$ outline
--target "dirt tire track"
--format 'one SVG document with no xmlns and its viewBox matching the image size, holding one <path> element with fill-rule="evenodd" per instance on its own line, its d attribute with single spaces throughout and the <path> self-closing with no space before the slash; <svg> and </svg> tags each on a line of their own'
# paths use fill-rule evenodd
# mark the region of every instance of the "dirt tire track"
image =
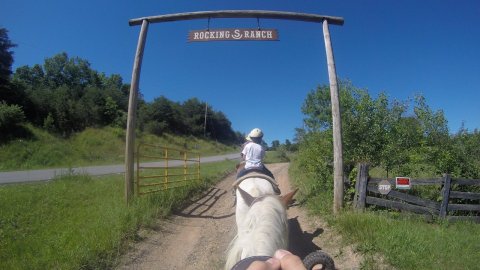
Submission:
<svg viewBox="0 0 480 270">
<path fill-rule="evenodd" d="M 166 220 L 160 220 L 156 230 L 142 231 L 143 240 L 132 245 L 128 253 L 121 258 L 118 269 L 166 270 L 181 269 L 223 269 L 228 245 L 235 234 L 235 220 L 231 185 L 235 179 L 233 173 L 220 182 L 186 207 L 179 210 Z M 361 257 L 354 253 L 352 246 L 343 246 L 340 237 L 321 220 L 309 218 L 304 210 L 295 205 L 288 210 L 290 229 L 290 250 L 301 257 L 316 249 L 321 249 L 331 255 L 334 259 L 338 269 L 360 269 Z M 280 163 L 267 165 L 275 176 L 283 193 L 290 191 L 290 186 L 288 174 L 288 163 Z"/>
</svg>

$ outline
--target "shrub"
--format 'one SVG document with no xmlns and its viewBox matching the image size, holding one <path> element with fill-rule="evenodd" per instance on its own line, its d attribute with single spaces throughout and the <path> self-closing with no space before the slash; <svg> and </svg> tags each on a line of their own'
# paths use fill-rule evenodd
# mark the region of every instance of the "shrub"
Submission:
<svg viewBox="0 0 480 270">
<path fill-rule="evenodd" d="M 145 130 L 150 133 L 156 135 L 161 136 L 166 130 L 167 126 L 164 122 L 150 121 L 145 126 Z"/>
<path fill-rule="evenodd" d="M 297 163 L 301 172 L 306 175 L 306 180 L 303 184 L 304 186 L 304 192 L 307 197 L 314 196 L 320 192 L 327 190 L 333 189 L 333 181 L 332 152 L 331 142 L 328 137 L 331 134 L 318 132 L 319 133 L 311 133 L 305 136 L 303 143 L 299 147 L 299 151 L 296 158 Z"/>
<path fill-rule="evenodd" d="M 17 105 L 11 105 L 5 104 L 7 103 L 3 101 L 1 102 L 0 103 L 0 131 L 4 132 L 8 132 L 15 128 L 17 126 L 25 121 L 25 116 L 23 111 L 21 107 Z"/>
</svg>

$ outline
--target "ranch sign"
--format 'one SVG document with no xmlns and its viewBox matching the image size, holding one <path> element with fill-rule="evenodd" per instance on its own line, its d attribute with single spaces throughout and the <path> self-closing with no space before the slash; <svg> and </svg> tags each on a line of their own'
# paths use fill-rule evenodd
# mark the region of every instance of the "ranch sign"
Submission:
<svg viewBox="0 0 480 270">
<path fill-rule="evenodd" d="M 267 29 L 245 28 L 233 28 L 231 29 L 218 29 L 196 30 L 189 31 L 188 40 L 190 42 L 217 41 L 278 41 L 278 33 L 277 29 Z"/>
</svg>

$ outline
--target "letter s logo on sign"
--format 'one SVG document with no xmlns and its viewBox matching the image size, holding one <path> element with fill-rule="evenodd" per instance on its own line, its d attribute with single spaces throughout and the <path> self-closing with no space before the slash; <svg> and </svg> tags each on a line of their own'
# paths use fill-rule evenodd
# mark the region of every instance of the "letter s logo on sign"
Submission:
<svg viewBox="0 0 480 270">
<path fill-rule="evenodd" d="M 235 29 L 234 31 L 234 35 L 233 33 L 232 38 L 237 39 L 243 38 L 242 37 L 242 36 L 239 29 Z"/>
</svg>

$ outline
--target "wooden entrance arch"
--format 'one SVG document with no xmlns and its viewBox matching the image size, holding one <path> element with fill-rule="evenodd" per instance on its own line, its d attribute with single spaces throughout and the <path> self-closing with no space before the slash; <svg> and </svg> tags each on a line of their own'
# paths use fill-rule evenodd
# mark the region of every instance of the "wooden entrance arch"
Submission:
<svg viewBox="0 0 480 270">
<path fill-rule="evenodd" d="M 145 43 L 149 24 L 154 23 L 210 18 L 256 18 L 292 20 L 318 23 L 322 23 L 326 51 L 331 97 L 333 125 L 334 167 L 334 200 L 333 209 L 336 214 L 343 206 L 343 153 L 341 123 L 341 118 L 339 104 L 338 86 L 334 59 L 328 24 L 343 25 L 344 19 L 340 17 L 326 16 L 314 14 L 274 11 L 252 10 L 222 10 L 220 11 L 205 11 L 162 15 L 138 18 L 129 20 L 129 26 L 141 25 L 132 74 L 129 100 L 126 139 L 125 158 L 125 197 L 128 204 L 133 195 L 134 183 L 134 155 L 135 133 L 136 111 L 139 82 L 142 61 Z"/>
</svg>

